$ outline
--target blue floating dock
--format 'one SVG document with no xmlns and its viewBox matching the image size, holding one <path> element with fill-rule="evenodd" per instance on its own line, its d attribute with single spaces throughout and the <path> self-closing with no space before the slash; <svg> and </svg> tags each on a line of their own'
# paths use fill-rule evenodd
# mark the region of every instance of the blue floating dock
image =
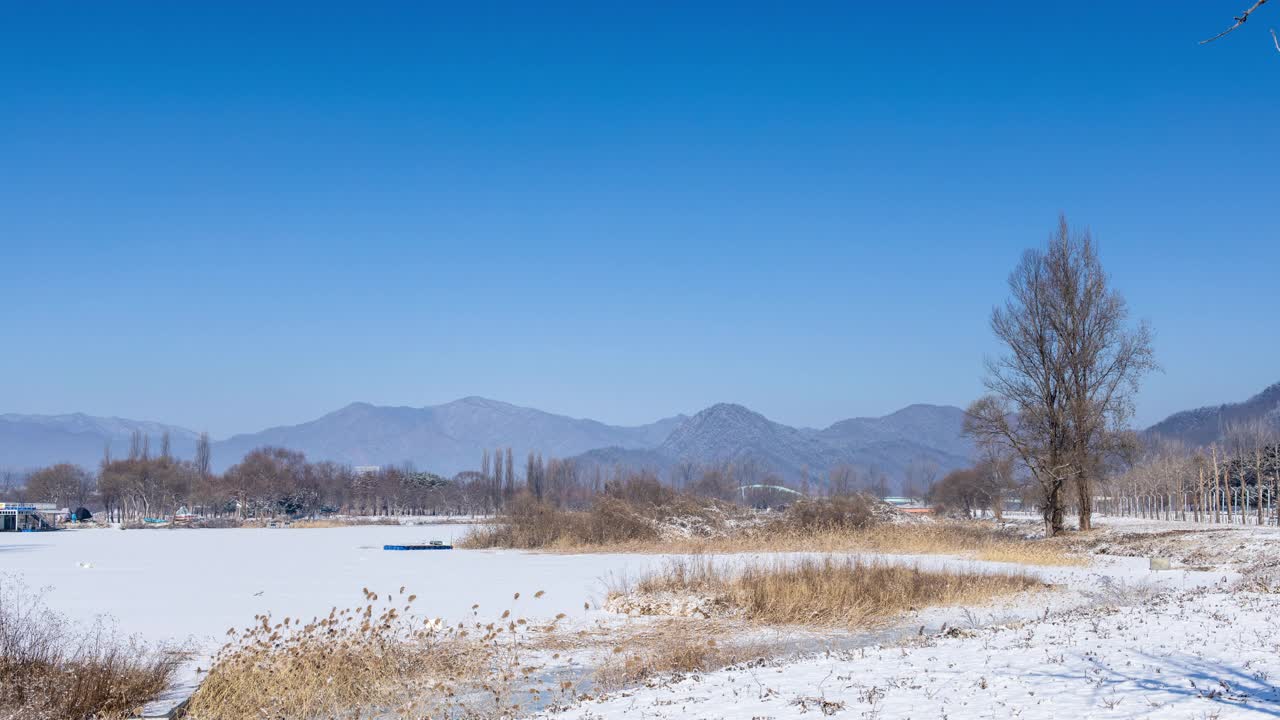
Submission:
<svg viewBox="0 0 1280 720">
<path fill-rule="evenodd" d="M 416 544 L 414 545 L 384 545 L 383 548 L 386 551 L 405 551 L 428 550 L 451 550 L 453 545 L 441 544 Z"/>
</svg>

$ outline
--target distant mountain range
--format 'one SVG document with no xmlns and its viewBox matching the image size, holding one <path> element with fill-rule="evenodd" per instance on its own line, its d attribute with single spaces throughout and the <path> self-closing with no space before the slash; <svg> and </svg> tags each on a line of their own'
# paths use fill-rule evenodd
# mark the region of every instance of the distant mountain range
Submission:
<svg viewBox="0 0 1280 720">
<path fill-rule="evenodd" d="M 737 404 L 716 404 L 691 416 L 677 415 L 639 426 L 615 426 L 588 419 L 578 419 L 479 397 L 469 397 L 440 405 L 415 408 L 354 403 L 310 422 L 239 435 L 212 444 L 214 468 L 224 470 L 254 448 L 272 444 L 301 451 L 309 458 L 359 465 L 412 464 L 445 475 L 478 468 L 483 450 L 512 447 L 520 468 L 530 450 L 548 457 L 575 458 L 587 466 L 648 468 L 664 473 L 684 462 L 703 465 L 725 462 L 751 466 L 795 481 L 804 474 L 817 481 L 842 464 L 902 479 L 912 463 L 932 463 L 941 473 L 969 464 L 973 453 L 971 442 L 961 434 L 964 412 L 955 406 L 913 405 L 886 416 L 849 418 L 820 429 L 790 427 Z M 126 455 L 135 429 L 150 438 L 153 453 L 159 450 L 160 435 L 168 431 L 175 456 L 192 457 L 198 434 L 188 429 L 159 423 L 73 414 L 52 416 L 0 414 L 0 468 L 23 469 L 64 462 L 96 467 L 107 445 L 115 457 Z M 1280 429 L 1280 386 L 1278 382 L 1247 401 L 1176 413 L 1146 431 L 1200 445 L 1221 440 L 1228 424 L 1261 418 Z"/>
<path fill-rule="evenodd" d="M 1223 441 L 1228 426 L 1233 424 L 1262 420 L 1280 432 L 1280 383 L 1276 383 L 1245 401 L 1184 411 L 1176 413 L 1149 428 L 1149 433 L 1180 440 L 1191 446 L 1201 446 Z"/>
<path fill-rule="evenodd" d="M 416 408 L 355 403 L 310 422 L 235 436 L 212 444 L 214 468 L 224 470 L 253 448 L 270 445 L 300 450 L 313 460 L 331 460 L 356 465 L 413 464 L 445 475 L 478 468 L 483 450 L 512 447 L 520 467 L 528 451 L 541 452 L 545 457 L 576 458 L 585 464 L 619 465 L 664 471 L 683 461 L 701 465 L 723 462 L 752 463 L 758 468 L 792 480 L 807 471 L 812 478 L 823 478 L 830 469 L 845 464 L 900 477 L 911 462 L 932 461 L 942 472 L 969 463 L 970 445 L 959 433 L 964 412 L 956 407 L 915 405 L 881 418 L 852 418 L 823 429 L 796 428 L 780 424 L 737 404 L 717 404 L 692 416 L 677 415 L 641 426 L 615 426 L 592 420 L 572 418 L 478 397 L 469 397 L 441 405 Z M 126 454 L 134 428 L 152 437 L 153 450 L 158 448 L 159 434 L 169 430 L 175 456 L 191 457 L 197 436 L 192 430 L 159 424 L 79 415 L 49 416 L 0 415 L 0 467 L 28 468 L 66 461 L 91 467 L 97 464 L 108 441 L 115 456 Z"/>
<path fill-rule="evenodd" d="M 358 465 L 399 464 L 408 461 L 422 468 L 449 475 L 479 468 L 483 451 L 512 447 L 521 468 L 528 451 L 541 452 L 544 456 L 570 457 L 598 447 L 643 448 L 656 446 L 686 418 L 678 416 L 635 427 L 613 426 L 587 419 L 577 419 L 478 397 L 469 397 L 448 403 L 420 408 L 379 406 L 358 402 L 305 424 L 272 428 L 256 433 L 235 436 L 213 445 L 214 466 L 225 467 L 256 447 L 275 445 L 302 451 L 310 458 L 331 460 Z"/>
<path fill-rule="evenodd" d="M 60 462 L 68 462 L 91 468 L 97 466 L 108 449 L 115 458 L 127 455 L 134 430 L 149 438 L 153 452 L 159 452 L 160 438 L 169 431 L 172 454 L 179 457 L 193 457 L 198 433 L 184 428 L 153 422 L 90 416 L 80 413 L 62 415 L 30 415 L 0 414 L 0 468 L 22 469 L 43 466 Z"/>
<path fill-rule="evenodd" d="M 874 471 L 898 480 L 906 476 L 908 467 L 914 463 L 935 465 L 939 476 L 949 470 L 970 465 L 973 452 L 971 442 L 961 434 L 964 411 L 952 406 L 914 405 L 884 417 L 848 419 L 821 430 L 786 426 L 737 404 L 717 404 L 700 412 L 677 425 L 663 442 L 652 448 L 632 449 L 613 447 L 592 450 L 577 458 L 588 465 L 624 466 L 665 472 L 683 462 L 705 465 L 729 462 L 794 481 L 805 476 L 821 484 L 831 470 L 845 464 L 865 473 Z"/>
</svg>

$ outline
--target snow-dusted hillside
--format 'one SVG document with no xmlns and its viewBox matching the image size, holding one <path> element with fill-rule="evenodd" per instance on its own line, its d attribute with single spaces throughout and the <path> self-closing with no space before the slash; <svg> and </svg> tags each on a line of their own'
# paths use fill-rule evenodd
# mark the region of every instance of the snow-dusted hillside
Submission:
<svg viewBox="0 0 1280 720">
<path fill-rule="evenodd" d="M 1149 433 L 1180 440 L 1192 446 L 1205 445 L 1222 440 L 1227 429 L 1231 424 L 1262 420 L 1280 430 L 1280 383 L 1275 383 L 1246 401 L 1199 408 L 1176 413 L 1149 428 Z"/>
</svg>

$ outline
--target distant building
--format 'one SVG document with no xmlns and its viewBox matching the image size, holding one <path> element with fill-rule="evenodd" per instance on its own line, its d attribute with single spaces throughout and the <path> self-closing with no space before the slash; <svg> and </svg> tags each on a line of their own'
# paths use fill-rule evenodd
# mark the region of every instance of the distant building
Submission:
<svg viewBox="0 0 1280 720">
<path fill-rule="evenodd" d="M 353 470 L 357 476 L 376 474 L 381 471 L 381 466 L 373 465 L 367 465 L 363 466 L 355 466 Z"/>
<path fill-rule="evenodd" d="M 891 496 L 883 498 L 883 502 L 898 507 L 909 507 L 922 505 L 921 501 L 915 498 Z"/>
<path fill-rule="evenodd" d="M 64 516 L 69 512 L 65 509 L 59 510 L 56 505 L 48 503 L 6 503 L 0 502 L 0 532 L 56 530 L 53 520 L 60 515 Z"/>
</svg>

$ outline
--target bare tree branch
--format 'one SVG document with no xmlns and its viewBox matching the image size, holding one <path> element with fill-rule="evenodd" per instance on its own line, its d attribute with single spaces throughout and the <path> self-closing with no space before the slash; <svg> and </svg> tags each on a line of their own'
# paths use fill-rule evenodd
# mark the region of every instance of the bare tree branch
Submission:
<svg viewBox="0 0 1280 720">
<path fill-rule="evenodd" d="M 1224 31 L 1206 40 L 1201 41 L 1200 44 L 1205 44 L 1221 38 L 1242 26 L 1249 19 L 1250 15 L 1269 0 L 1256 0 L 1256 2 L 1239 16 L 1234 18 L 1235 23 Z"/>
</svg>

